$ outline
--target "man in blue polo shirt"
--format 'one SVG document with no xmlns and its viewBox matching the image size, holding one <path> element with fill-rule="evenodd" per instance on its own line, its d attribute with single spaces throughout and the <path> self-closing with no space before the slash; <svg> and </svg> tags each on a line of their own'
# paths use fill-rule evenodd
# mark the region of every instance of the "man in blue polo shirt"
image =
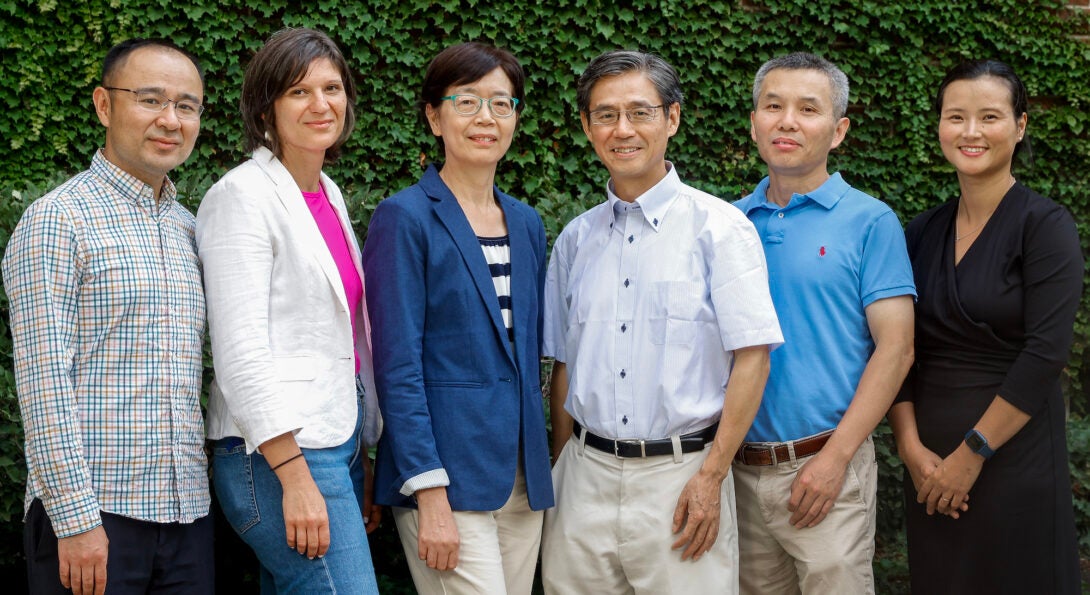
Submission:
<svg viewBox="0 0 1090 595">
<path fill-rule="evenodd" d="M 873 558 L 877 469 L 870 434 L 887 411 L 913 359 L 913 278 L 900 222 L 889 206 L 849 186 L 839 174 L 828 174 L 828 153 L 842 142 L 850 125 L 845 113 L 850 89 L 845 73 L 827 61 L 811 54 L 795 53 L 765 62 L 754 79 L 751 135 L 770 172 L 751 195 L 736 203 L 754 224 L 762 240 L 769 270 L 771 292 L 786 344 L 771 354 L 771 371 L 760 409 L 734 461 L 739 527 L 741 593 L 874 593 Z"/>
</svg>

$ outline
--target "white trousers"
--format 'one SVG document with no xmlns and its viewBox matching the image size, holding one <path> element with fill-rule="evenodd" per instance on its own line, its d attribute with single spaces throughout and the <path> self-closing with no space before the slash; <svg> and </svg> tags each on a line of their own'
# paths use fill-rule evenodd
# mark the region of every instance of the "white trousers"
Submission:
<svg viewBox="0 0 1090 595">
<path fill-rule="evenodd" d="M 675 456 L 622 459 L 581 444 L 574 436 L 565 446 L 552 471 L 557 505 L 546 512 L 542 554 L 542 576 L 546 593 L 564 595 L 584 593 L 598 595 L 627 594 L 667 595 L 736 594 L 738 587 L 738 559 L 733 481 L 729 475 L 722 485 L 720 530 L 714 546 L 697 561 L 681 559 L 682 550 L 670 549 L 678 535 L 672 532 L 673 515 L 683 487 L 696 474 L 707 455 L 707 450 Z"/>
<path fill-rule="evenodd" d="M 770 594 L 871 594 L 875 592 L 872 564 L 875 534 L 877 469 L 872 439 L 867 438 L 850 461 L 839 497 L 825 519 L 815 527 L 797 529 L 788 522 L 792 513 L 787 509 L 791 487 L 799 469 L 808 459 L 781 462 L 775 466 L 750 466 L 735 464 L 732 469 L 736 480 L 741 571 L 741 592 L 748 595 Z"/>
<path fill-rule="evenodd" d="M 513 490 L 506 504 L 497 511 L 454 511 L 454 518 L 460 540 L 458 563 L 454 570 L 440 571 L 428 567 L 425 561 L 419 559 L 418 534 L 418 513 L 417 509 L 393 508 L 394 517 L 416 589 L 420 594 L 475 595 L 531 595 L 541 539 L 543 511 L 530 510 L 524 476 L 520 465 Z"/>
</svg>

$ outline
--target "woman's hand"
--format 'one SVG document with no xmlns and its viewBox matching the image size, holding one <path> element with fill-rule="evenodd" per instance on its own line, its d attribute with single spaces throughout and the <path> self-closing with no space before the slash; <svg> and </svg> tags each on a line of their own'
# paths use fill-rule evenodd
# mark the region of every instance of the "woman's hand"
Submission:
<svg viewBox="0 0 1090 595">
<path fill-rule="evenodd" d="M 915 489 L 919 492 L 925 480 L 929 478 L 942 462 L 942 458 L 932 451 L 921 444 L 917 443 L 915 447 L 907 448 L 898 453 L 909 473 Z"/>
<path fill-rule="evenodd" d="M 374 477 L 372 465 L 365 453 L 360 453 L 365 474 L 363 512 L 366 532 L 370 534 L 379 526 L 382 514 L 382 507 L 374 503 Z"/>
<path fill-rule="evenodd" d="M 966 510 L 970 490 L 975 483 L 983 466 L 984 458 L 972 452 L 963 442 L 954 452 L 940 462 L 937 466 L 923 482 L 918 491 L 917 502 L 926 503 L 928 515 L 937 512 L 959 518 L 958 512 Z"/>
<path fill-rule="evenodd" d="M 919 497 L 924 482 L 930 478 L 943 462 L 942 458 L 919 442 L 914 447 L 908 447 L 898 453 L 905 465 Z M 969 510 L 967 494 L 960 507 L 944 513 L 955 519 L 959 518 L 960 513 Z"/>
<path fill-rule="evenodd" d="M 447 498 L 445 486 L 417 491 L 415 495 L 418 503 L 418 554 L 420 559 L 426 561 L 428 567 L 441 571 L 454 569 L 457 565 L 460 543 L 460 539 L 449 502 Z"/>
<path fill-rule="evenodd" d="M 324 556 L 330 546 L 330 530 L 325 501 L 310 473 L 303 457 L 288 463 L 275 471 L 280 480 L 283 492 L 283 512 L 285 524 L 287 544 L 295 550 L 311 559 Z"/>
<path fill-rule="evenodd" d="M 310 474 L 307 462 L 295 440 L 293 433 L 286 432 L 261 444 L 260 450 L 280 482 L 283 494 L 282 502 L 287 544 L 292 548 L 311 559 L 325 555 L 330 542 L 329 522 L 324 498 Z"/>
</svg>

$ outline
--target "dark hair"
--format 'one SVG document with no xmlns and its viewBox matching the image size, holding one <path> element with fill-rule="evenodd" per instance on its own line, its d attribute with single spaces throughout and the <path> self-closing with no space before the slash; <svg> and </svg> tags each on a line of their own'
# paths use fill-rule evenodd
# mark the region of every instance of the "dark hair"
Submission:
<svg viewBox="0 0 1090 595">
<path fill-rule="evenodd" d="M 752 92 L 754 111 L 758 108 L 763 83 L 768 73 L 777 69 L 800 70 L 813 70 L 823 73 L 829 80 L 831 88 L 831 99 L 833 106 L 833 115 L 837 120 L 845 116 L 848 104 L 850 89 L 848 78 L 842 70 L 824 58 L 810 53 L 800 52 L 796 52 L 771 59 L 763 64 L 755 75 Z"/>
<path fill-rule="evenodd" d="M 526 74 L 518 60 L 508 50 L 478 42 L 468 42 L 448 47 L 435 56 L 428 65 L 417 106 L 422 123 L 428 128 L 427 109 L 428 104 L 438 110 L 449 87 L 479 80 L 495 69 L 500 68 L 511 82 L 513 97 L 520 100 L 516 107 L 516 112 L 521 113 L 525 106 L 524 93 Z M 441 152 L 445 147 L 442 137 L 435 136 Z"/>
<path fill-rule="evenodd" d="M 667 109 L 675 103 L 680 104 L 684 101 L 678 75 L 674 68 L 662 58 L 654 54 L 628 50 L 614 50 L 600 55 L 592 60 L 579 78 L 577 85 L 577 108 L 582 113 L 588 113 L 591 91 L 600 78 L 620 75 L 635 71 L 643 72 L 655 87 L 662 103 Z"/>
<path fill-rule="evenodd" d="M 274 104 L 290 87 L 304 78 L 312 63 L 317 60 L 328 59 L 340 74 L 347 99 L 343 129 L 338 139 L 325 153 L 325 163 L 332 163 L 340 154 L 340 149 L 353 131 L 356 119 L 354 109 L 357 93 L 352 74 L 343 55 L 334 41 L 322 32 L 305 28 L 287 28 L 273 34 L 246 67 L 240 100 L 240 106 L 245 128 L 244 133 L 247 152 L 265 146 L 280 158 L 282 154 L 277 132 Z"/>
<path fill-rule="evenodd" d="M 121 68 L 129 56 L 138 49 L 149 47 L 156 47 L 177 52 L 185 57 L 193 64 L 197 71 L 203 88 L 205 82 L 203 69 L 195 55 L 181 48 L 169 40 L 161 39 L 132 38 L 121 42 L 115 45 L 107 52 L 102 65 L 100 85 L 109 86 L 108 82 Z"/>
<path fill-rule="evenodd" d="M 949 71 L 942 80 L 935 98 L 934 107 L 937 115 L 941 116 L 946 88 L 953 82 L 963 80 L 971 80 L 987 76 L 998 78 L 1004 82 L 1010 92 L 1011 105 L 1015 118 L 1028 113 L 1028 94 L 1025 85 L 1010 66 L 1000 61 L 988 59 L 989 60 L 973 60 L 962 62 Z M 1028 133 L 1015 145 L 1014 156 L 1018 156 L 1021 151 L 1025 150 L 1027 158 L 1032 159 L 1032 151 L 1029 140 Z"/>
</svg>

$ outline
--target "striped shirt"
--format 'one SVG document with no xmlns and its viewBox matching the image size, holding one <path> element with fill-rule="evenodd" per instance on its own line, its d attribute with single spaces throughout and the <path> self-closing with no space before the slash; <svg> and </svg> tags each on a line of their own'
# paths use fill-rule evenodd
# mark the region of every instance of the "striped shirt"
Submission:
<svg viewBox="0 0 1090 595">
<path fill-rule="evenodd" d="M 195 218 L 175 200 L 176 188 L 167 180 L 157 203 L 152 188 L 116 167 L 97 152 L 89 168 L 30 205 L 13 233 L 3 260 L 3 281 L 9 298 L 17 391 L 24 426 L 27 472 L 26 509 L 36 497 L 41 500 L 59 538 L 85 532 L 101 524 L 99 510 L 151 522 L 191 522 L 209 513 L 209 494 L 200 405 L 205 306 L 194 237 Z"/>
<path fill-rule="evenodd" d="M 509 236 L 494 238 L 477 237 L 487 262 L 499 302 L 503 321 L 507 331 L 509 341 L 514 341 L 514 332 L 512 320 L 511 283 L 511 264 Z"/>
</svg>

